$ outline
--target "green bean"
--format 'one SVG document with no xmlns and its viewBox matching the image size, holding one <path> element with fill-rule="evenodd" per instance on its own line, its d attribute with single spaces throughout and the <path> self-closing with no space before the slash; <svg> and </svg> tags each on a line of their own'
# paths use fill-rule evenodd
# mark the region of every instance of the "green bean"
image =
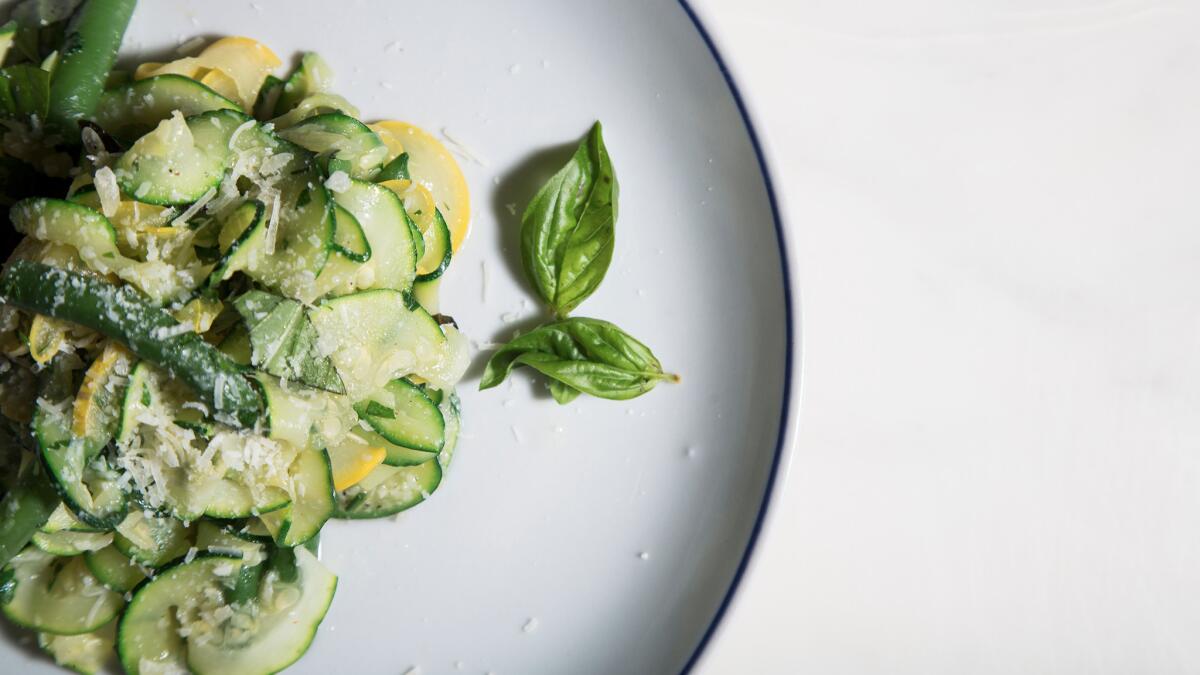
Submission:
<svg viewBox="0 0 1200 675">
<path fill-rule="evenodd" d="M 228 416 L 230 423 L 248 428 L 260 419 L 262 400 L 258 390 L 245 376 L 242 367 L 214 348 L 193 332 L 178 333 L 179 322 L 164 310 L 155 306 L 142 294 L 129 286 L 117 286 L 101 279 L 25 260 L 18 260 L 9 264 L 0 276 L 0 301 L 24 309 L 85 326 L 122 342 L 136 355 L 166 370 L 168 374 L 186 383 L 211 409 Z"/>
<path fill-rule="evenodd" d="M 77 122 L 92 115 L 103 91 L 106 80 L 115 62 L 118 50 L 136 4 L 136 0 L 87 0 L 69 23 L 60 53 L 60 60 L 51 84 L 48 123 L 71 137 L 75 135 Z"/>
</svg>

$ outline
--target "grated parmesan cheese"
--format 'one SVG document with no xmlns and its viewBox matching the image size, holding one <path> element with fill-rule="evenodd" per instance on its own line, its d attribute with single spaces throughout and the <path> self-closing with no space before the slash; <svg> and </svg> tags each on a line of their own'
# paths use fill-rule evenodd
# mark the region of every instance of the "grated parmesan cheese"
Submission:
<svg viewBox="0 0 1200 675">
<path fill-rule="evenodd" d="M 201 197 L 176 218 L 172 222 L 172 226 L 178 227 L 187 224 L 190 219 L 201 210 L 215 197 L 217 193 L 216 189 L 210 187 Z"/>
<path fill-rule="evenodd" d="M 340 193 L 350 188 L 351 184 L 349 175 L 345 171 L 337 170 L 330 175 L 324 183 L 325 187 L 334 192 Z"/>
<path fill-rule="evenodd" d="M 111 218 L 116 215 L 120 202 L 120 191 L 115 174 L 110 167 L 105 166 L 96 171 L 93 178 L 97 193 L 101 203 L 101 209 L 106 218 Z"/>
</svg>

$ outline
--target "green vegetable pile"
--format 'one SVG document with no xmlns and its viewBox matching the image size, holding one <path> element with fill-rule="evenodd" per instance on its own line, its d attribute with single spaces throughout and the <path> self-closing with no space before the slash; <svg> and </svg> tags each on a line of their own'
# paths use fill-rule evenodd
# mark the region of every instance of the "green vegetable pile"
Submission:
<svg viewBox="0 0 1200 675">
<path fill-rule="evenodd" d="M 265 675 L 287 668 L 306 652 L 333 599 L 338 578 L 316 559 L 320 533 L 329 520 L 385 518 L 420 504 L 439 488 L 457 443 L 461 410 L 454 388 L 469 360 L 466 340 L 439 307 L 439 285 L 466 233 L 470 203 L 461 170 L 436 139 L 398 120 L 364 124 L 355 106 L 328 88 L 333 78 L 319 55 L 305 54 L 287 78 L 274 77 L 281 62 L 267 46 L 245 37 L 223 37 L 169 63 L 143 63 L 130 73 L 112 70 L 134 0 L 27 0 L 0 31 L 0 186 L 15 241 L 0 278 L 0 614 L 37 635 L 38 644 L 61 665 L 93 674 L 115 655 L 127 674 L 194 673 Z"/>
</svg>

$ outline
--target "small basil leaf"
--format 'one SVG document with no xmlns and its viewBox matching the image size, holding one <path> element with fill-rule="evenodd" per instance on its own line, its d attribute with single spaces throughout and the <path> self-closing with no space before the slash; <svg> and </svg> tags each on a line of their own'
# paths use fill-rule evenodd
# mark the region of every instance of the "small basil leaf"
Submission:
<svg viewBox="0 0 1200 675">
<path fill-rule="evenodd" d="M 618 400 L 630 399 L 649 391 L 661 380 L 678 381 L 678 377 L 664 372 L 660 363 L 649 348 L 611 323 L 595 319 L 575 317 L 542 326 L 511 341 L 494 354 L 488 362 L 479 389 L 486 389 L 499 385 L 516 366 L 527 366 L 568 388 L 602 398 Z M 554 396 L 560 403 L 572 397 L 561 389 Z"/>
<path fill-rule="evenodd" d="M 234 300 L 233 307 L 242 318 L 248 330 L 251 347 L 251 364 L 264 372 L 297 381 L 309 386 L 337 393 L 345 393 L 344 386 L 331 360 L 320 353 L 317 344 L 318 336 L 301 303 L 257 290 L 251 290 Z"/>
<path fill-rule="evenodd" d="M 617 215 L 618 185 L 610 158 L 603 142 L 601 124 L 597 122 L 566 165 L 541 188 L 523 214 L 521 237 L 522 258 L 527 275 L 544 301 L 560 316 L 565 316 L 593 293 L 603 279 L 611 261 L 614 244 L 614 227 Z"/>
</svg>

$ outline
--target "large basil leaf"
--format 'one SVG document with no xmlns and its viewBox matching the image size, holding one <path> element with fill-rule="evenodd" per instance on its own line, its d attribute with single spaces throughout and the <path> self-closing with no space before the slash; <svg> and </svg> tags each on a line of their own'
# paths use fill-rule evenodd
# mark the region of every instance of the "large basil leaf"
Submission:
<svg viewBox="0 0 1200 675">
<path fill-rule="evenodd" d="M 607 399 L 623 400 L 633 398 L 650 390 L 661 380 L 677 381 L 679 377 L 664 372 L 660 363 L 649 348 L 613 324 L 595 319 L 575 317 L 542 326 L 509 342 L 493 355 L 487 364 L 479 389 L 486 389 L 499 385 L 516 366 L 526 366 L 534 369 L 551 379 L 551 392 L 560 403 L 570 402 L 580 392 Z"/>
<path fill-rule="evenodd" d="M 251 364 L 265 373 L 297 381 L 308 386 L 338 393 L 345 393 L 344 385 L 330 359 L 320 354 L 317 344 L 317 333 L 308 318 L 302 303 L 253 289 L 234 300 L 233 306 L 242 317 L 248 329 L 251 348 Z"/>
<path fill-rule="evenodd" d="M 540 189 L 525 211 L 522 220 L 521 243 L 523 264 L 539 295 L 560 317 L 565 316 L 594 292 L 604 277 L 612 258 L 614 243 L 614 227 L 617 215 L 618 185 L 602 136 L 601 125 L 597 122 L 567 164 Z"/>
</svg>

